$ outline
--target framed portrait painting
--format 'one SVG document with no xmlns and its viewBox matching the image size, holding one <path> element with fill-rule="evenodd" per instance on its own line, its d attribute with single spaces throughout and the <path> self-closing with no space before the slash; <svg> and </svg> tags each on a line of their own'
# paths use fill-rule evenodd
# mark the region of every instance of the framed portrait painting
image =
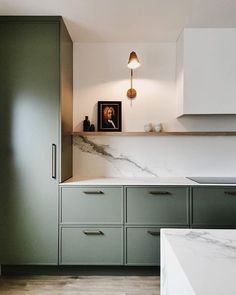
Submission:
<svg viewBox="0 0 236 295">
<path fill-rule="evenodd" d="M 120 132 L 122 129 L 121 122 L 122 114 L 121 116 L 122 108 L 121 101 L 98 101 L 98 131 L 109 132 Z"/>
</svg>

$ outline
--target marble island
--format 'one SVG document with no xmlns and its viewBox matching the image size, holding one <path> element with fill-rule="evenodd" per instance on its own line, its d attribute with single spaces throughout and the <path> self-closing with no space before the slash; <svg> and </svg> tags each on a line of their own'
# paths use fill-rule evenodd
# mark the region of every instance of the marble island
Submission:
<svg viewBox="0 0 236 295">
<path fill-rule="evenodd" d="M 225 294 L 230 295 L 236 295 L 236 230 L 188 229 L 161 229 L 161 295 L 221 295 Z"/>
</svg>

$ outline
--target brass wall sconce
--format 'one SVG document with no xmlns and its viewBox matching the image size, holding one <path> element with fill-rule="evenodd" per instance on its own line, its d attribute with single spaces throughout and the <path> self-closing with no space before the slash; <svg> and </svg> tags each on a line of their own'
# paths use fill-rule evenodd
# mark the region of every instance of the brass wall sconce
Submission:
<svg viewBox="0 0 236 295">
<path fill-rule="evenodd" d="M 137 68 L 141 65 L 138 59 L 137 55 L 133 50 L 130 54 L 127 66 L 131 69 L 131 87 L 127 92 L 127 97 L 131 99 L 135 98 L 137 94 L 136 90 L 133 87 L 133 70 Z"/>
</svg>

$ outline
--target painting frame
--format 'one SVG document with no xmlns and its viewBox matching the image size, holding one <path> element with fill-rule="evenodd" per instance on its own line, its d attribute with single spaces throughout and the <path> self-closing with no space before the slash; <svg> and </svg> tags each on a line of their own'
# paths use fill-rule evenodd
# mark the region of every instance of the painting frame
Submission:
<svg viewBox="0 0 236 295">
<path fill-rule="evenodd" d="M 98 115 L 97 130 L 100 132 L 121 132 L 122 130 L 122 102 L 120 101 L 98 101 Z"/>
</svg>

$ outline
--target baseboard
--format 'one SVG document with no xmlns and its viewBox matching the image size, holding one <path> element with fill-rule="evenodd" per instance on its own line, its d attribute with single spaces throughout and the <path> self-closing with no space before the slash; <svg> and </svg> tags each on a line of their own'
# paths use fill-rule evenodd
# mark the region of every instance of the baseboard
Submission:
<svg viewBox="0 0 236 295">
<path fill-rule="evenodd" d="M 119 276 L 123 275 L 128 276 L 137 276 L 135 275 L 142 276 L 155 276 L 160 275 L 160 267 L 146 266 L 50 266 L 28 265 L 2 265 L 1 270 L 2 276 L 23 276 L 36 275 L 69 276 Z"/>
</svg>

